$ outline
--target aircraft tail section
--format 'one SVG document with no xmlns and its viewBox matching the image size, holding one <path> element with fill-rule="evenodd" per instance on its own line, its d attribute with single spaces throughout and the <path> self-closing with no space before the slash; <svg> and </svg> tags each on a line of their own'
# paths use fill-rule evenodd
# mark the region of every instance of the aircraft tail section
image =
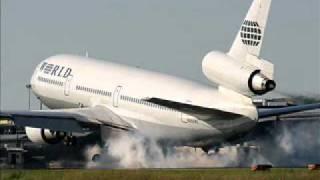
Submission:
<svg viewBox="0 0 320 180">
<path fill-rule="evenodd" d="M 209 80 L 218 84 L 221 90 L 229 89 L 242 95 L 249 97 L 257 95 L 262 95 L 275 89 L 276 85 L 274 78 L 274 65 L 270 62 L 259 57 L 270 8 L 272 0 L 253 0 L 252 4 L 230 49 L 228 53 L 226 53 L 215 51 L 209 52 L 204 58 L 202 62 L 202 69 L 204 74 Z M 230 92 L 229 90 L 224 92 Z"/>
<path fill-rule="evenodd" d="M 268 18 L 268 16 L 272 0 L 254 0 L 243 22 L 234 42 L 228 53 L 232 57 L 239 60 L 246 60 L 248 54 L 255 56 L 259 56 L 263 40 L 265 30 Z"/>
</svg>

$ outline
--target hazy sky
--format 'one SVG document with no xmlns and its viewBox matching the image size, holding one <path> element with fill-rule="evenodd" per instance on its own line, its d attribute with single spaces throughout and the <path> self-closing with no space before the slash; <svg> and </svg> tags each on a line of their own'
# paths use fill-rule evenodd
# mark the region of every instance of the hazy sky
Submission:
<svg viewBox="0 0 320 180">
<path fill-rule="evenodd" d="M 49 56 L 61 53 L 68 53 L 82 55 L 88 50 L 89 56 L 111 61 L 118 62 L 171 74 L 201 82 L 208 83 L 201 70 L 201 62 L 204 55 L 211 50 L 227 51 L 232 43 L 252 0 L 136 0 L 132 1 L 110 0 L 57 0 L 53 1 L 43 0 L 1 0 L 1 109 L 26 109 L 28 96 L 25 86 L 29 81 L 35 66 L 41 61 Z M 272 7 L 261 56 L 273 62 L 276 68 L 277 91 L 308 95 L 320 93 L 320 0 L 274 0 Z M 33 109 L 38 106 L 33 98 Z"/>
</svg>

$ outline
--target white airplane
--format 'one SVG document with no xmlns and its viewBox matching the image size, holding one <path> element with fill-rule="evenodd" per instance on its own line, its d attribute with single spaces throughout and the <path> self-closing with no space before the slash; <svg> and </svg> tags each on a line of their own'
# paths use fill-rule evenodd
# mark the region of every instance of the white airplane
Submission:
<svg viewBox="0 0 320 180">
<path fill-rule="evenodd" d="M 273 64 L 259 57 L 270 7 L 272 0 L 254 0 L 244 20 L 232 46 L 227 53 L 216 51 L 209 52 L 203 59 L 202 68 L 204 75 L 211 81 L 217 84 L 218 88 L 209 86 L 172 76 L 119 64 L 72 55 L 56 55 L 43 60 L 36 68 L 31 79 L 31 88 L 33 92 L 50 110 L 19 111 L 1 111 L 0 116 L 11 118 L 17 126 L 26 126 L 26 133 L 30 140 L 36 143 L 43 143 L 54 144 L 66 140 L 73 143 L 75 133 L 90 133 L 100 131 L 103 140 L 108 141 L 104 135 L 111 131 L 132 132 L 138 133 L 146 137 L 176 145 L 200 147 L 207 151 L 213 145 L 228 141 L 239 137 L 254 130 L 260 122 L 260 118 L 275 116 L 313 109 L 320 108 L 320 104 L 314 104 L 294 106 L 261 111 L 254 105 L 251 98 L 272 91 L 276 85 L 273 79 L 274 70 Z"/>
</svg>

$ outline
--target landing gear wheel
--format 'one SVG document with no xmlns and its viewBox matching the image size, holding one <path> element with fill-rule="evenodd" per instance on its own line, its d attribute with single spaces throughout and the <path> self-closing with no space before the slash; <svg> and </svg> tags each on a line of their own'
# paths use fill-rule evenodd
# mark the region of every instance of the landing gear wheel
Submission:
<svg viewBox="0 0 320 180">
<path fill-rule="evenodd" d="M 66 136 L 65 139 L 64 144 L 67 146 L 75 146 L 77 144 L 77 140 L 76 137 L 72 136 Z"/>
<path fill-rule="evenodd" d="M 95 162 L 99 161 L 101 159 L 101 155 L 99 154 L 94 154 L 92 157 L 92 161 Z"/>
<path fill-rule="evenodd" d="M 218 154 L 220 150 L 220 147 L 219 146 L 216 146 L 212 147 L 202 147 L 201 149 L 206 153 L 209 155 L 214 154 Z"/>
<path fill-rule="evenodd" d="M 201 147 L 201 148 L 207 155 L 209 152 L 210 148 L 205 146 L 206 147 Z"/>
<path fill-rule="evenodd" d="M 213 154 L 218 154 L 220 151 L 220 147 L 215 147 L 211 149 L 213 152 Z"/>
<path fill-rule="evenodd" d="M 244 145 L 237 145 L 236 147 L 237 153 L 239 157 L 239 166 L 241 167 L 245 167 L 249 166 L 254 163 L 256 164 L 256 158 L 259 154 L 260 150 L 259 147 L 255 146 L 252 146 L 246 143 L 242 144 Z"/>
</svg>

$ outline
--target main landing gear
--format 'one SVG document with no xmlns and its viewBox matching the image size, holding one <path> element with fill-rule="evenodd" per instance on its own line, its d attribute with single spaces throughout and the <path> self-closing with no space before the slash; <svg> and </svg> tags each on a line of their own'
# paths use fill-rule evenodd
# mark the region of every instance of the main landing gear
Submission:
<svg viewBox="0 0 320 180">
<path fill-rule="evenodd" d="M 204 146 L 206 147 L 201 147 L 201 148 L 205 153 L 209 155 L 210 154 L 212 153 L 215 154 L 219 153 L 221 147 L 220 146 L 216 146 L 212 147 L 213 146 L 208 147 L 210 146 Z"/>
<path fill-rule="evenodd" d="M 66 135 L 68 136 L 65 136 L 64 140 L 64 144 L 67 146 L 75 146 L 77 143 L 77 138 L 76 137 L 71 135 Z"/>
</svg>

